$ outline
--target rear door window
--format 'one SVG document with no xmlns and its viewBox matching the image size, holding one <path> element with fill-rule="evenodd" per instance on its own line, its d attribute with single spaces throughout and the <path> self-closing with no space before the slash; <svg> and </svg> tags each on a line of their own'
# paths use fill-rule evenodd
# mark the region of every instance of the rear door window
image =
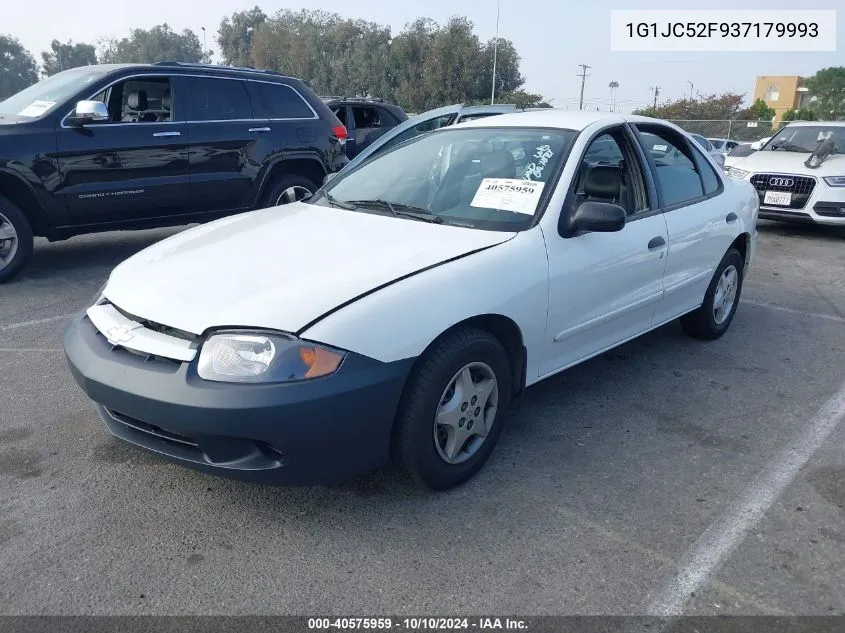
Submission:
<svg viewBox="0 0 845 633">
<path fill-rule="evenodd" d="M 272 119 L 310 119 L 315 118 L 314 112 L 297 91 L 288 85 L 262 82 L 251 81 L 247 83 L 253 98 L 253 104 L 258 117 Z"/>
</svg>

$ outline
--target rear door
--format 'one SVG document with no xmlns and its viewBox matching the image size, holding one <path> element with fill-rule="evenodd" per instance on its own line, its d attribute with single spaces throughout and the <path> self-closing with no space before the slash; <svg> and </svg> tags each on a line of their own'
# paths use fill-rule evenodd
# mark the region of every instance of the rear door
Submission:
<svg viewBox="0 0 845 633">
<path fill-rule="evenodd" d="M 701 303 L 716 267 L 732 242 L 735 232 L 732 224 L 738 220 L 723 200 L 724 184 L 698 145 L 672 129 L 659 124 L 635 124 L 639 141 L 650 162 L 668 232 L 669 247 L 664 278 L 664 296 L 657 308 L 654 321 L 657 326 L 698 307 Z"/>
<path fill-rule="evenodd" d="M 261 152 L 259 138 L 269 130 L 269 121 L 255 117 L 250 96 L 244 81 L 238 78 L 185 76 L 181 78 L 190 97 L 187 136 L 189 154 L 191 199 L 199 211 L 224 211 L 246 209 L 253 206 L 257 196 L 259 168 L 261 164 Z"/>
<path fill-rule="evenodd" d="M 295 155 L 300 157 L 316 155 L 319 144 L 319 134 L 325 138 L 328 125 L 323 121 L 300 93 L 293 87 L 283 83 L 249 80 L 245 82 L 249 91 L 256 116 L 265 121 L 265 129 L 257 139 L 253 154 L 263 157 L 261 170 L 259 174 L 259 182 L 263 182 L 267 170 L 279 160 Z M 314 182 L 318 187 L 321 182 Z"/>
<path fill-rule="evenodd" d="M 89 97 L 106 103 L 110 113 L 109 121 L 89 123 L 82 127 L 71 126 L 64 118 L 57 131 L 58 195 L 64 196 L 73 224 L 94 224 L 131 221 L 151 217 L 180 215 L 190 211 L 188 188 L 189 177 L 184 98 L 175 88 L 173 79 L 165 75 L 143 75 L 116 81 Z"/>
</svg>

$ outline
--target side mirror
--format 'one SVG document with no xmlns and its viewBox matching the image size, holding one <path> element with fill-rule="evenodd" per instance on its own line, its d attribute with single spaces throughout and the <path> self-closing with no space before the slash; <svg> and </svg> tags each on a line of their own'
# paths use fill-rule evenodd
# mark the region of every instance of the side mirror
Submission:
<svg viewBox="0 0 845 633">
<path fill-rule="evenodd" d="M 83 100 L 78 102 L 73 115 L 69 120 L 78 125 L 83 125 L 86 123 L 108 121 L 110 117 L 106 104 L 102 102 L 98 101 Z"/>
<path fill-rule="evenodd" d="M 624 228 L 627 216 L 625 209 L 617 204 L 592 201 L 585 201 L 578 206 L 570 217 L 567 235 L 572 236 L 587 232 L 618 232 Z"/>
<path fill-rule="evenodd" d="M 327 173 L 324 178 L 323 182 L 323 186 L 324 185 L 330 182 L 337 174 L 337 172 L 333 172 L 331 173 Z"/>
</svg>

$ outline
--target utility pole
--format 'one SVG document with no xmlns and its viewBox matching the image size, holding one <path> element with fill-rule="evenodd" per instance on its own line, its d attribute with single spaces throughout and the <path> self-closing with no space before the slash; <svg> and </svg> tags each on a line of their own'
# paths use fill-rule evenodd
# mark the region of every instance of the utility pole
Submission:
<svg viewBox="0 0 845 633">
<path fill-rule="evenodd" d="M 660 86 L 656 86 L 651 89 L 655 92 L 654 93 L 653 108 L 656 109 L 657 107 L 657 101 L 659 94 Z"/>
<path fill-rule="evenodd" d="M 203 61 L 202 59 L 203 62 L 207 53 L 206 38 L 206 27 L 202 26 L 201 28 L 203 33 Z"/>
<path fill-rule="evenodd" d="M 583 102 L 585 82 L 586 77 L 588 77 L 587 70 L 591 68 L 591 67 L 585 64 L 579 64 L 579 66 L 582 70 L 582 72 L 576 76 L 581 77 L 581 84 L 580 97 L 579 110 L 583 110 Z"/>
<path fill-rule="evenodd" d="M 500 1 L 501 0 L 497 0 L 496 28 L 494 44 L 494 51 L 493 64 L 492 77 L 491 100 L 491 105 L 493 105 L 495 100 L 496 80 L 497 53 L 499 34 Z"/>
</svg>

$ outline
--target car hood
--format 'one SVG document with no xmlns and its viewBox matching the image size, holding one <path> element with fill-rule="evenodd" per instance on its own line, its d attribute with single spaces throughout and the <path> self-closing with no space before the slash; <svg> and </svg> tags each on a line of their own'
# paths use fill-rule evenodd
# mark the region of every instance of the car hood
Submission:
<svg viewBox="0 0 845 633">
<path fill-rule="evenodd" d="M 809 157 L 811 153 L 761 150 L 747 157 L 738 160 L 732 164 L 733 168 L 756 173 L 782 173 L 815 176 L 819 177 L 845 174 L 845 154 L 835 154 L 828 156 L 818 168 L 810 169 L 803 164 Z"/>
<path fill-rule="evenodd" d="M 122 310 L 138 317 L 195 334 L 217 326 L 259 327 L 295 332 L 332 309 L 382 285 L 447 260 L 507 241 L 514 233 L 486 231 L 323 207 L 311 204 L 296 203 L 234 216 L 184 231 L 135 254 L 115 268 L 104 291 L 105 297 Z"/>
</svg>

